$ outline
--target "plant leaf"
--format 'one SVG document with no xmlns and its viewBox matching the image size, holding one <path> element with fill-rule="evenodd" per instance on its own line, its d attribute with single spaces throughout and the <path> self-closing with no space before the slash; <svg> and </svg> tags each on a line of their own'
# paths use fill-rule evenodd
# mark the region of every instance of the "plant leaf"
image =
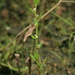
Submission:
<svg viewBox="0 0 75 75">
<path fill-rule="evenodd" d="M 34 18 L 34 25 L 37 26 L 38 24 L 38 22 L 36 18 Z"/>
<path fill-rule="evenodd" d="M 40 0 L 33 0 L 36 7 L 39 3 L 40 1 Z"/>
<path fill-rule="evenodd" d="M 33 14 L 35 12 L 30 8 L 30 10 Z"/>
<path fill-rule="evenodd" d="M 49 51 L 52 53 L 56 56 L 62 61 L 62 58 L 56 53 L 52 51 Z"/>
<path fill-rule="evenodd" d="M 47 57 L 46 57 L 41 65 L 41 67 L 44 65 L 47 60 Z"/>
<path fill-rule="evenodd" d="M 73 27 L 74 26 L 70 21 L 66 19 L 66 20 L 62 17 L 53 12 L 51 12 L 52 14 L 56 16 L 64 22 L 69 25 Z"/>
<path fill-rule="evenodd" d="M 36 61 L 35 57 L 31 54 L 29 55 L 31 56 L 32 60 Z"/>
<path fill-rule="evenodd" d="M 42 46 L 42 42 L 40 42 L 39 46 L 40 44 L 40 49 Z"/>
<path fill-rule="evenodd" d="M 32 39 L 37 39 L 35 36 L 31 35 Z"/>
<path fill-rule="evenodd" d="M 42 12 L 39 16 L 39 18 L 40 20 L 42 16 Z"/>
<path fill-rule="evenodd" d="M 22 41 L 26 42 L 27 38 L 31 35 L 32 35 L 33 31 L 35 28 L 36 27 L 32 24 L 29 29 L 26 33 L 24 37 L 24 40 Z"/>
<path fill-rule="evenodd" d="M 38 51 L 37 52 L 36 51 L 34 55 L 36 60 L 38 60 L 39 56 Z"/>
</svg>

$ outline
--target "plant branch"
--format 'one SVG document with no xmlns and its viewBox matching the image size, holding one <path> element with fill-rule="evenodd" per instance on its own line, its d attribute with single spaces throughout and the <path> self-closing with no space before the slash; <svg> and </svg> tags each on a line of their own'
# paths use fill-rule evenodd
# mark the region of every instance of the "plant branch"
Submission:
<svg viewBox="0 0 75 75">
<path fill-rule="evenodd" d="M 61 1 L 64 2 L 70 2 L 75 3 L 75 1 Z"/>
<path fill-rule="evenodd" d="M 59 2 L 52 8 L 42 16 L 39 20 L 40 21 L 41 20 L 46 16 L 52 11 L 62 2 L 75 2 L 75 1 L 67 1 L 59 0 Z M 22 34 L 25 30 L 29 29 L 32 24 L 31 24 L 26 28 L 25 28 L 15 36 L 13 40 L 10 42 L 6 48 L 8 48 L 17 37 Z"/>
<path fill-rule="evenodd" d="M 53 10 L 62 2 L 62 0 L 58 0 L 60 1 L 52 8 L 42 16 L 40 20 L 44 18 L 46 16 Z"/>
</svg>

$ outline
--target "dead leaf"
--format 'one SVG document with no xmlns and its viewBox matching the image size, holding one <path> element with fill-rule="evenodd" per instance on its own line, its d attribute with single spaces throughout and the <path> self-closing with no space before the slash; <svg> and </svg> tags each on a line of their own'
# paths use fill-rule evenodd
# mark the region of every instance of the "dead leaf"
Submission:
<svg viewBox="0 0 75 75">
<path fill-rule="evenodd" d="M 36 27 L 32 24 L 29 29 L 26 33 L 24 37 L 24 40 L 22 41 L 26 42 L 27 38 L 31 35 L 32 35 L 33 31 L 35 28 Z"/>
<path fill-rule="evenodd" d="M 41 40 L 42 44 L 46 46 L 49 46 L 50 45 L 48 41 L 44 40 Z"/>
</svg>

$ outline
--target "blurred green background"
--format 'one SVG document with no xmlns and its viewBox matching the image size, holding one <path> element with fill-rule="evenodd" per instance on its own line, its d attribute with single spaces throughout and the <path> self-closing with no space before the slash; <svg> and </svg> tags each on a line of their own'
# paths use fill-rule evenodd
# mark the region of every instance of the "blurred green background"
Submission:
<svg viewBox="0 0 75 75">
<path fill-rule="evenodd" d="M 43 61 L 46 56 L 48 58 L 46 64 L 44 65 L 44 69 L 45 75 L 75 75 L 75 3 L 67 2 L 68 3 L 63 2 L 58 6 L 39 23 L 39 31 L 40 41 L 42 42 L 43 46 L 39 51 L 40 56 L 42 61 Z M 18 38 L 17 37 L 10 47 L 6 50 L 5 49 L 5 48 L 18 33 L 25 28 L 32 22 L 33 22 L 34 16 L 32 12 L 31 13 L 30 8 L 34 8 L 34 5 L 32 0 L 0 0 L 0 75 L 19 75 L 17 66 L 17 62 L 16 59 L 15 54 L 19 54 L 20 56 L 20 64 L 21 70 L 23 74 L 24 75 L 28 75 L 27 67 L 25 66 L 29 65 L 25 62 L 29 56 L 29 53 L 32 49 L 33 44 L 32 46 L 33 41 L 30 36 L 29 38 L 28 38 L 26 43 L 23 43 L 24 35 L 26 33 L 21 34 Z M 40 14 L 42 11 L 42 15 L 43 14 L 53 7 L 59 0 L 40 0 L 40 4 L 39 4 L 37 9 L 38 9 L 37 13 Z M 38 75 L 37 73 L 37 69 L 36 69 L 32 71 L 32 75 Z M 69 0 L 71 1 L 73 0 Z"/>
</svg>

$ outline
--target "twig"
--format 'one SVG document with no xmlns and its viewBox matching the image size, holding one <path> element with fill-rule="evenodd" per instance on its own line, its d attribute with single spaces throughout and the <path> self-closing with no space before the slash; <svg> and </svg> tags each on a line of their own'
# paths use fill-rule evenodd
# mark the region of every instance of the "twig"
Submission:
<svg viewBox="0 0 75 75">
<path fill-rule="evenodd" d="M 70 2 L 75 3 L 75 1 L 61 1 L 64 2 Z"/>
<path fill-rule="evenodd" d="M 31 67 L 32 65 L 31 58 L 29 58 L 28 63 L 29 63 L 28 68 L 29 66 L 29 75 L 31 75 Z"/>
<path fill-rule="evenodd" d="M 22 34 L 25 30 L 29 29 L 29 27 L 33 24 L 31 24 L 26 28 L 24 29 L 15 36 L 14 38 L 8 45 L 5 49 L 7 49 L 18 36 Z M 46 16 L 59 5 L 62 1 L 63 0 L 59 0 L 59 2 L 52 8 L 41 17 L 42 18 L 38 20 L 40 21 L 41 20 Z"/>
<path fill-rule="evenodd" d="M 53 10 L 62 2 L 62 0 L 58 0 L 60 1 L 52 8 L 42 16 L 40 20 L 44 18 L 46 16 Z"/>
</svg>

